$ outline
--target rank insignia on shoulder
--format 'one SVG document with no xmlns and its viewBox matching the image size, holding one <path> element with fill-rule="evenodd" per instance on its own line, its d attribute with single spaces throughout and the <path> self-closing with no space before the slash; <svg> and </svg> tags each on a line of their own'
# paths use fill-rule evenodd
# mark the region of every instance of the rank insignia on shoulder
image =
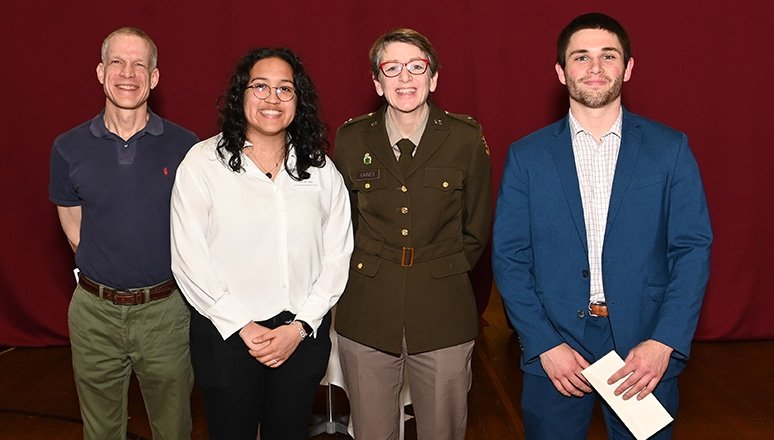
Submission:
<svg viewBox="0 0 774 440">
<path fill-rule="evenodd" d="M 369 153 L 365 153 L 363 157 L 363 164 L 368 165 L 369 165 L 372 163 L 372 159 Z"/>
<path fill-rule="evenodd" d="M 373 113 L 369 113 L 369 114 L 362 115 L 355 117 L 347 119 L 344 123 L 344 125 L 348 125 L 352 123 L 361 121 L 370 117 L 374 114 Z"/>
<path fill-rule="evenodd" d="M 471 116 L 466 114 L 462 114 L 448 113 L 450 117 L 455 119 L 469 124 L 478 127 L 481 125 L 476 121 L 476 119 Z"/>
<path fill-rule="evenodd" d="M 482 145 L 484 148 L 487 155 L 488 156 L 490 156 L 490 150 L 484 136 L 482 135 L 482 139 L 481 137 Z"/>
</svg>

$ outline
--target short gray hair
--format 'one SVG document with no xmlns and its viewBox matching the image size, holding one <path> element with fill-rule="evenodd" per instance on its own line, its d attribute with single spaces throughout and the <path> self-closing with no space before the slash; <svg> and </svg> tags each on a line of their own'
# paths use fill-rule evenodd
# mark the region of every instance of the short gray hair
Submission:
<svg viewBox="0 0 774 440">
<path fill-rule="evenodd" d="M 107 54 L 109 42 L 112 37 L 119 35 L 127 35 L 139 37 L 146 42 L 150 50 L 150 70 L 152 71 L 157 67 L 158 53 L 157 47 L 149 35 L 141 29 L 134 27 L 122 27 L 110 33 L 103 41 L 101 49 L 101 60 L 103 64 L 107 62 Z"/>
</svg>

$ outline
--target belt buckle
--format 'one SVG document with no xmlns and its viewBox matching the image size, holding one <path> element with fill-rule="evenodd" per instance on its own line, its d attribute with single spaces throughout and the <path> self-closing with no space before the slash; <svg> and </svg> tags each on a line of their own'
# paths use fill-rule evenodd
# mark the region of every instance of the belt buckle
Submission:
<svg viewBox="0 0 774 440">
<path fill-rule="evenodd" d="M 402 247 L 401 266 L 404 267 L 409 267 L 413 266 L 414 258 L 414 252 L 415 248 L 411 247 Z"/>
<path fill-rule="evenodd" d="M 136 305 L 145 303 L 145 296 L 143 290 L 114 290 L 112 302 L 115 305 Z"/>
<path fill-rule="evenodd" d="M 599 315 L 594 313 L 592 307 L 593 306 L 599 306 L 606 307 L 606 303 L 604 302 L 600 302 L 590 301 L 588 307 L 589 312 L 589 316 L 596 317 L 605 317 L 608 315 Z"/>
</svg>

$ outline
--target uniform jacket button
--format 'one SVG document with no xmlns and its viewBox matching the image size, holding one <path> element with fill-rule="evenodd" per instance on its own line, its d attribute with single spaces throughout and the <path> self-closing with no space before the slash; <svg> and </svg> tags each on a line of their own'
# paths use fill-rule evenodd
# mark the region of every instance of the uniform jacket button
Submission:
<svg viewBox="0 0 774 440">
<path fill-rule="evenodd" d="M 401 231 L 401 235 L 404 236 L 404 237 L 409 235 L 409 230 L 407 229 L 402 229 Z"/>
</svg>

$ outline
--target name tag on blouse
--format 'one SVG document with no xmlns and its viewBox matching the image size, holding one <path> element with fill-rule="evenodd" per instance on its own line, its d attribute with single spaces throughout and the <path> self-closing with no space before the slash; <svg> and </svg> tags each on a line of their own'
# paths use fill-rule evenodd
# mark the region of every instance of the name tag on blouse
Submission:
<svg viewBox="0 0 774 440">
<path fill-rule="evenodd" d="M 297 181 L 293 180 L 292 185 L 296 191 L 303 192 L 319 192 L 321 189 L 319 179 L 319 175 L 315 173 L 310 173 L 311 175 L 309 178 L 302 181 Z"/>
</svg>

